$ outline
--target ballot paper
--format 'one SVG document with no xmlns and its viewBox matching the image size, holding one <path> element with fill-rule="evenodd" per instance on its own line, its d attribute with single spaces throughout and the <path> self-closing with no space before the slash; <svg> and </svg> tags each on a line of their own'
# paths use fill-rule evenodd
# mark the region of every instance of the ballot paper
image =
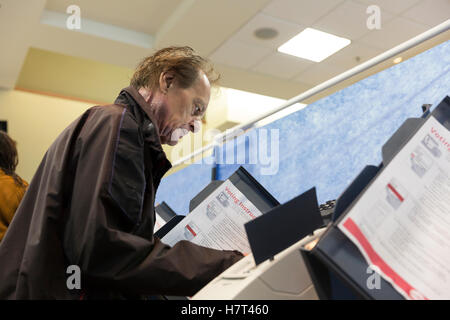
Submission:
<svg viewBox="0 0 450 320">
<path fill-rule="evenodd" d="M 450 299 L 450 131 L 431 116 L 379 175 L 340 222 L 338 226 L 357 246 L 368 263 L 399 292 L 407 299 Z"/>
<path fill-rule="evenodd" d="M 160 240 L 165 243 L 171 246 L 182 240 L 188 240 L 199 245 L 215 249 L 224 250 L 237 250 L 245 254 L 250 252 L 250 247 L 244 227 L 245 223 L 263 214 L 235 187 L 231 181 L 226 180 L 200 204 Z"/>
</svg>

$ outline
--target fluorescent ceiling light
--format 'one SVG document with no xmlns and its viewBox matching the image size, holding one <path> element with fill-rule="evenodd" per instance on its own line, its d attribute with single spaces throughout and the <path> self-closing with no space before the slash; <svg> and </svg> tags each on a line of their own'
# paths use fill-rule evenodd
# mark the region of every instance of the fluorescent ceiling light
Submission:
<svg viewBox="0 0 450 320">
<path fill-rule="evenodd" d="M 243 123 L 253 120 L 257 117 L 261 116 L 282 105 L 286 100 L 263 95 L 243 91 L 229 88 L 226 88 L 227 110 L 227 120 L 232 122 Z M 306 107 L 305 104 L 297 103 L 275 114 L 278 116 L 273 115 L 269 117 L 271 121 L 264 122 L 263 125 Z M 270 120 L 267 118 L 262 121 Z"/>
<path fill-rule="evenodd" d="M 292 55 L 317 62 L 319 62 L 345 47 L 352 42 L 348 39 L 342 38 L 334 35 L 310 28 L 307 28 L 289 40 L 278 48 L 278 51 L 284 53 Z"/>
</svg>

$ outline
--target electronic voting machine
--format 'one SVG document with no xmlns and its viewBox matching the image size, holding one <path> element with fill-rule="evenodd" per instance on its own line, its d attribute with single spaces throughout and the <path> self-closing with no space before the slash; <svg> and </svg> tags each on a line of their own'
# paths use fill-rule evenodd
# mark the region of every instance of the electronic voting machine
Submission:
<svg viewBox="0 0 450 320">
<path fill-rule="evenodd" d="M 300 247 L 316 238 L 323 232 L 324 222 L 331 211 L 334 202 L 330 201 L 319 209 L 316 196 L 315 187 L 284 204 L 280 205 L 269 194 L 245 169 L 241 167 L 237 172 L 230 177 L 231 181 L 241 180 L 238 185 L 246 196 L 253 194 L 252 200 L 256 203 L 269 201 L 270 205 L 265 208 L 262 215 L 246 223 L 245 227 L 252 253 L 242 259 L 214 279 L 191 298 L 195 300 L 208 300 L 293 299 L 318 299 L 311 279 L 300 252 Z M 199 202 L 205 195 L 194 201 Z M 214 185 L 221 182 L 213 181 Z"/>
</svg>

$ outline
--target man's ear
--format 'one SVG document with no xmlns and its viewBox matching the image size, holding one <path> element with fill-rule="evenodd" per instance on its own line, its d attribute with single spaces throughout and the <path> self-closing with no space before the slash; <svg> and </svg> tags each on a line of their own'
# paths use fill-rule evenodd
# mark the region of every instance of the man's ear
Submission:
<svg viewBox="0 0 450 320">
<path fill-rule="evenodd" d="M 167 93 L 167 90 L 172 86 L 174 81 L 175 81 L 175 76 L 173 72 L 170 71 L 166 71 L 161 73 L 159 81 L 160 88 L 163 93 Z"/>
</svg>

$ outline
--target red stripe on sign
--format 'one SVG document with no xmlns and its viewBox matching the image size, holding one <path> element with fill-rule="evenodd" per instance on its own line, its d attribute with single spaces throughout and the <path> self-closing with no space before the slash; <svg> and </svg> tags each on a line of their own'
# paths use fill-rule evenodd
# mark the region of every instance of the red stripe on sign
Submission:
<svg viewBox="0 0 450 320">
<path fill-rule="evenodd" d="M 373 248 L 359 228 L 354 222 L 351 218 L 347 218 L 343 225 L 356 239 L 360 243 L 372 264 L 378 266 L 383 273 L 391 279 L 392 279 L 394 283 L 412 298 L 416 298 L 410 294 L 416 292 L 418 292 L 408 283 L 386 264 L 384 260 L 377 254 Z M 426 297 L 423 298 L 427 299 Z"/>
<path fill-rule="evenodd" d="M 193 230 L 189 225 L 186 225 L 186 228 L 192 233 L 195 238 L 196 234 Z"/>
<path fill-rule="evenodd" d="M 398 199 L 402 202 L 404 201 L 404 199 L 396 190 L 391 184 L 389 184 L 387 185 L 390 190 L 396 195 Z"/>
</svg>

